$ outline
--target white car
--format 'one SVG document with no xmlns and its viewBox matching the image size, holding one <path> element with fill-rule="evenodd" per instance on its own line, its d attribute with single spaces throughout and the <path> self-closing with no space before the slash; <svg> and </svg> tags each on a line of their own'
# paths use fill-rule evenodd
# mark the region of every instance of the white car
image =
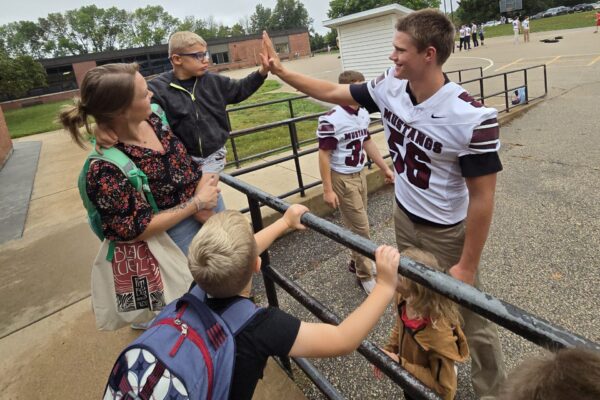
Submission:
<svg viewBox="0 0 600 400">
<path fill-rule="evenodd" d="M 600 8 L 600 2 L 598 2 L 590 4 L 592 5 L 594 9 L 599 10 Z"/>
</svg>

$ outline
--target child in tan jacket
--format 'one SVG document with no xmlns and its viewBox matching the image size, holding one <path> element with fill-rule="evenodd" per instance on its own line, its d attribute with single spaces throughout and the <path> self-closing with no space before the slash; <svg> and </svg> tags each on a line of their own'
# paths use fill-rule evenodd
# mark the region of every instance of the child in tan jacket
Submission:
<svg viewBox="0 0 600 400">
<path fill-rule="evenodd" d="M 452 400 L 456 394 L 457 380 L 455 362 L 464 362 L 469 354 L 466 339 L 460 325 L 460 316 L 456 304 L 449 299 L 399 275 L 396 300 L 398 314 L 388 342 L 383 351 L 419 380 L 436 392 L 445 400 Z M 436 258 L 430 253 L 414 248 L 408 248 L 400 254 L 435 269 L 440 269 Z M 376 377 L 381 376 L 381 372 L 375 368 Z"/>
</svg>

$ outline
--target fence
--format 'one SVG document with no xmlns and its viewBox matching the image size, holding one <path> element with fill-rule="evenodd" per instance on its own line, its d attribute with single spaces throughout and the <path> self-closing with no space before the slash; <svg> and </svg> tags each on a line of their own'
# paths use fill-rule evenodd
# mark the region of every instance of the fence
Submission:
<svg viewBox="0 0 600 400">
<path fill-rule="evenodd" d="M 317 118 L 325 112 L 296 117 L 294 112 L 293 101 L 309 97 L 305 95 L 228 109 L 227 115 L 229 120 L 230 113 L 269 105 L 287 102 L 290 117 L 284 120 L 234 131 L 230 135 L 230 142 L 234 160 L 227 163 L 228 167 L 233 165 L 238 169 L 230 173 L 233 177 L 256 171 L 291 160 L 293 160 L 295 165 L 297 184 L 297 188 L 277 196 L 283 199 L 298 193 L 304 198 L 306 190 L 321 184 L 320 180 L 308 183 L 304 182 L 299 158 L 318 151 L 317 147 L 302 150 L 301 146 L 317 142 L 316 138 L 300 141 L 298 139 L 296 123 Z M 510 108 L 508 99 L 509 93 L 520 88 L 525 87 L 525 100 L 514 106 L 516 107 L 547 95 L 547 77 L 545 64 L 483 77 L 483 69 L 479 67 L 445 72 L 449 75 L 458 75 L 460 85 L 476 83 L 479 91 L 472 96 L 485 104 L 485 100 L 503 94 L 505 98 L 505 108 L 498 111 L 503 112 L 509 112 Z M 287 125 L 290 139 L 290 145 L 273 149 L 243 158 L 239 158 L 235 139 L 274 128 Z M 543 77 L 544 89 L 542 94 L 536 97 L 529 97 L 529 70 L 536 70 L 543 67 Z M 266 162 L 240 169 L 242 163 L 279 153 L 291 150 L 291 154 Z M 503 90 L 496 90 L 489 94 L 484 89 L 484 83 L 503 76 Z M 508 79 L 522 73 L 523 82 L 509 88 Z M 479 77 L 464 81 L 460 81 L 465 73 L 477 70 Z M 369 131 L 371 135 L 377 134 L 383 131 L 383 127 L 378 127 Z M 379 119 L 372 122 L 371 126 L 378 124 Z M 370 159 L 367 166 L 371 166 Z M 383 158 L 389 158 L 388 154 Z M 247 212 L 248 208 L 242 211 Z"/>
<path fill-rule="evenodd" d="M 445 296 L 530 341 L 546 348 L 557 349 L 567 347 L 583 347 L 600 352 L 600 345 L 537 317 L 513 305 L 484 293 L 445 274 L 431 269 L 402 256 L 398 269 L 399 273 Z M 269 306 L 278 307 L 278 300 L 274 285 L 278 285 L 318 318 L 327 323 L 338 324 L 342 321 L 338 316 L 270 265 L 269 253 L 266 251 L 261 255 L 263 276 Z M 437 395 L 393 361 L 369 341 L 363 341 L 358 350 L 369 362 L 376 366 L 415 399 L 440 399 Z M 377 245 L 369 240 L 344 229 L 307 212 L 302 218 L 302 223 L 309 228 L 347 247 L 373 259 Z M 288 208 L 287 203 L 229 175 L 221 174 L 221 180 L 227 185 L 247 195 L 253 226 L 256 233 L 263 228 L 260 203 L 282 213 Z M 328 399 L 344 399 L 343 395 L 334 388 L 311 363 L 303 359 L 293 359 L 297 364 L 309 377 Z M 289 370 L 291 365 L 288 359 L 283 359 L 282 364 Z"/>
</svg>

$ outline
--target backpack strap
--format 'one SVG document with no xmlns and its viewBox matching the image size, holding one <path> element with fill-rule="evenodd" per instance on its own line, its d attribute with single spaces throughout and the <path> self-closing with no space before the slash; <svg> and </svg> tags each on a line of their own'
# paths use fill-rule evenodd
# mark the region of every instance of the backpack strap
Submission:
<svg viewBox="0 0 600 400">
<path fill-rule="evenodd" d="M 155 103 L 151 103 L 151 111 L 159 117 L 163 126 L 169 127 L 170 129 L 170 126 L 167 119 L 165 111 L 161 108 L 161 106 Z"/>
<path fill-rule="evenodd" d="M 141 193 L 152 207 L 155 213 L 159 212 L 158 208 L 151 192 L 146 174 L 134 164 L 132 160 L 123 152 L 115 147 L 111 147 L 111 148 L 103 150 L 103 154 L 96 152 L 95 148 L 88 156 L 86 162 L 89 170 L 89 164 L 94 160 L 101 160 L 112 164 L 118 167 L 127 178 L 137 191 Z"/>
<path fill-rule="evenodd" d="M 236 336 L 252 319 L 258 311 L 262 310 L 262 308 L 253 303 L 250 299 L 244 298 L 239 298 L 234 301 L 220 314 L 234 336 Z"/>
<path fill-rule="evenodd" d="M 133 162 L 124 152 L 114 147 L 103 150 L 103 154 L 98 153 L 95 149 L 95 141 L 91 140 L 93 150 L 89 154 L 80 173 L 78 180 L 78 189 L 84 205 L 89 215 L 92 215 L 96 210 L 96 208 L 87 195 L 87 176 L 91 163 L 96 160 L 100 160 L 111 163 L 120 169 L 134 187 L 148 202 L 151 206 L 154 213 L 158 213 L 159 209 L 151 192 L 146 174 L 140 169 Z M 91 224 L 93 232 L 103 241 L 104 238 L 101 227 Z M 115 243 L 111 240 L 106 259 L 112 261 L 114 251 Z"/>
</svg>

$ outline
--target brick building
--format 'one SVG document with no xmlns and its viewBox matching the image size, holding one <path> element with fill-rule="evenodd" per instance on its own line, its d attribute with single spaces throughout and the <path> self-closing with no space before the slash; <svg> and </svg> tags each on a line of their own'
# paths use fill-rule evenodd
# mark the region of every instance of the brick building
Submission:
<svg viewBox="0 0 600 400">
<path fill-rule="evenodd" d="M 90 69 L 98 65 L 123 62 L 137 62 L 140 67 L 140 73 L 145 76 L 149 76 L 161 73 L 172 68 L 168 59 L 168 46 L 166 44 L 147 47 L 111 51 L 39 60 L 47 72 L 48 87 L 31 89 L 24 99 L 11 100 L 0 93 L 0 105 L 4 111 L 30 105 L 50 102 L 70 98 L 76 93 L 85 73 Z M 211 58 L 209 69 L 214 72 L 256 66 L 260 63 L 259 54 L 261 50 L 262 34 L 256 34 L 247 36 L 211 39 L 207 40 L 208 48 Z M 269 33 L 281 58 L 292 58 L 309 56 L 311 54 L 309 34 L 306 28 L 301 28 Z"/>
</svg>

